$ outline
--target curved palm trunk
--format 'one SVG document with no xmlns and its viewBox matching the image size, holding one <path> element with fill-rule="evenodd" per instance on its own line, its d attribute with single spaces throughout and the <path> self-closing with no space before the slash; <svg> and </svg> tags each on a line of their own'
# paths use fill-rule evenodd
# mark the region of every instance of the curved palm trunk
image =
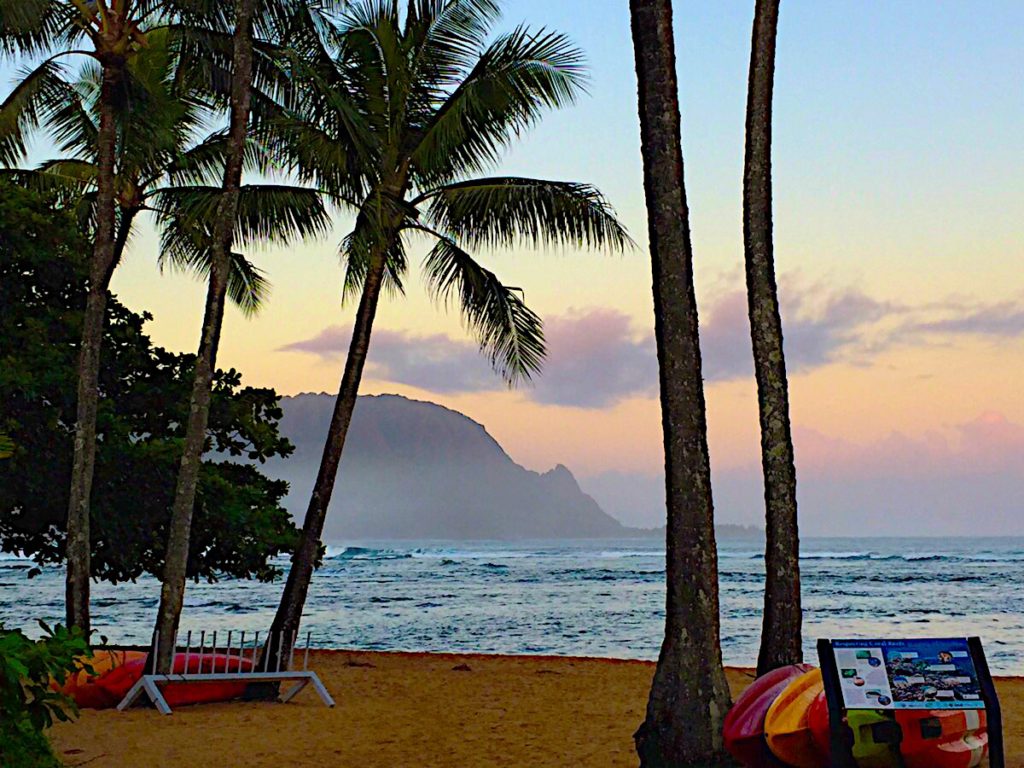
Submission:
<svg viewBox="0 0 1024 768">
<path fill-rule="evenodd" d="M 91 629 L 89 607 L 90 583 L 90 501 L 96 454 L 96 424 L 99 393 L 99 372 L 109 275 L 115 260 L 115 200 L 114 179 L 117 133 L 114 98 L 120 71 L 120 62 L 107 61 L 103 64 L 99 111 L 96 215 L 97 224 L 82 331 L 78 368 L 77 407 L 71 484 L 66 527 L 66 619 L 69 627 L 80 627 L 87 635 Z"/>
<path fill-rule="evenodd" d="M 212 263 L 202 333 L 194 377 L 186 435 L 170 522 L 160 602 L 155 629 L 158 634 L 157 671 L 169 673 L 184 597 L 192 517 L 207 428 L 217 353 L 223 320 L 233 238 L 242 173 L 244 146 L 249 122 L 253 57 L 253 20 L 255 0 L 235 0 L 235 28 L 233 44 L 233 74 L 231 88 L 231 112 L 224 179 L 213 236 Z"/>
<path fill-rule="evenodd" d="M 757 670 L 760 675 L 781 666 L 802 662 L 801 612 L 796 476 L 789 412 L 788 387 L 773 257 L 771 161 L 772 99 L 777 28 L 780 0 L 757 0 L 752 37 L 746 124 L 746 149 L 743 198 L 746 277 L 749 315 L 758 394 L 766 513 L 766 579 L 762 634 Z"/>
<path fill-rule="evenodd" d="M 692 271 L 692 254 L 683 173 L 678 97 L 670 0 L 630 0 L 632 29 L 639 88 L 639 107 L 645 187 L 654 278 L 653 285 L 666 470 L 667 518 L 667 587 L 665 635 L 652 685 L 645 720 L 634 736 L 642 767 L 712 765 L 723 760 L 722 725 L 730 700 L 721 659 L 717 561 L 697 314 Z"/>
<path fill-rule="evenodd" d="M 321 540 L 322 533 L 349 427 L 357 400 L 359 386 L 369 348 L 370 337 L 380 295 L 385 269 L 385 257 L 382 251 L 374 256 L 363 287 L 345 367 L 326 440 L 318 473 L 305 518 L 299 545 L 293 557 L 286 584 L 271 630 L 263 661 L 270 669 L 277 666 L 279 657 L 288 658 L 293 638 L 299 627 Z M 281 638 L 285 641 L 277 640 L 277 647 L 272 646 L 273 638 Z"/>
</svg>

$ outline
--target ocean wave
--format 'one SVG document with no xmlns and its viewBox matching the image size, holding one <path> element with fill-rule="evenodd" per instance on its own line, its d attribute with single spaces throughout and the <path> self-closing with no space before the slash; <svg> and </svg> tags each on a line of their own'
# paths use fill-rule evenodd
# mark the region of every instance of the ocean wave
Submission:
<svg viewBox="0 0 1024 768">
<path fill-rule="evenodd" d="M 343 549 L 328 547 L 325 560 L 336 561 L 361 560 L 391 560 L 408 559 L 412 557 L 412 553 L 389 549 L 378 549 L 350 546 Z"/>
</svg>

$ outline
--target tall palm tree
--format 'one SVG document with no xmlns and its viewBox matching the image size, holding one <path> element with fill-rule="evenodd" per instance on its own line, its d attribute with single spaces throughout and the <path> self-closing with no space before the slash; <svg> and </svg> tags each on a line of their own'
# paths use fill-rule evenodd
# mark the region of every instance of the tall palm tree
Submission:
<svg viewBox="0 0 1024 768">
<path fill-rule="evenodd" d="M 346 265 L 345 296 L 360 294 L 354 330 L 319 470 L 271 635 L 290 639 L 299 625 L 370 342 L 372 327 L 382 290 L 402 291 L 407 265 L 406 243 L 415 236 L 432 244 L 422 266 L 428 289 L 443 301 L 454 301 L 494 367 L 511 385 L 538 370 L 545 351 L 541 319 L 527 307 L 517 289 L 506 286 L 469 252 L 480 247 L 509 247 L 518 241 L 623 249 L 630 241 L 601 194 L 590 185 L 524 178 L 476 176 L 547 109 L 572 103 L 584 81 L 581 53 L 560 34 L 520 27 L 487 42 L 500 10 L 495 0 L 411 0 L 401 17 L 397 3 L 365 0 L 353 4 L 329 37 L 334 46 L 303 57 L 305 90 L 297 109 L 273 126 L 281 144 L 298 161 L 299 168 L 339 203 L 356 211 L 355 226 L 341 246 Z"/>
<path fill-rule="evenodd" d="M 0 50 L 9 55 L 45 56 L 42 62 L 22 79 L 11 98 L 26 105 L 20 112 L 28 123 L 34 119 L 34 106 L 44 99 L 66 56 L 88 56 L 96 61 L 101 70 L 96 147 L 96 186 L 94 251 L 89 266 L 89 281 L 78 369 L 77 409 L 72 476 L 68 511 L 66 553 L 67 559 L 66 594 L 68 624 L 89 632 L 89 584 L 90 562 L 89 507 L 94 464 L 99 362 L 106 301 L 104 279 L 114 259 L 116 216 L 114 177 L 117 135 L 116 110 L 127 62 L 144 46 L 146 27 L 169 12 L 153 0 L 0 0 Z M 24 155 L 23 124 L 0 124 L 0 161 L 10 164 Z"/>
<path fill-rule="evenodd" d="M 230 96 L 230 121 L 228 130 L 223 179 L 212 230 L 210 271 L 204 319 L 196 365 L 184 446 L 170 522 L 160 600 L 155 627 L 158 639 L 156 669 L 162 673 L 170 673 L 180 615 L 183 606 L 191 525 L 200 463 L 205 445 L 213 379 L 223 317 L 231 250 L 239 202 L 246 138 L 248 134 L 253 73 L 255 0 L 235 0 Z"/>
<path fill-rule="evenodd" d="M 756 0 L 752 37 L 747 102 L 743 211 L 747 296 L 758 396 L 766 514 L 766 576 L 762 633 L 757 669 L 758 674 L 802 661 L 801 607 L 796 476 L 789 410 L 788 386 L 773 255 L 771 153 L 772 101 L 776 43 L 780 0 Z"/>
<path fill-rule="evenodd" d="M 186 36 L 210 61 L 211 75 L 227 82 L 229 124 L 224 140 L 224 163 L 220 188 L 199 196 L 185 196 L 193 204 L 181 206 L 180 214 L 210 247 L 208 292 L 190 402 L 190 408 L 169 528 L 160 600 L 154 631 L 157 638 L 157 670 L 169 672 L 184 598 L 192 519 L 212 395 L 212 388 L 229 280 L 232 249 L 239 221 L 245 221 L 245 188 L 242 183 L 252 115 L 274 107 L 274 97 L 288 100 L 288 73 L 277 66 L 283 45 L 303 46 L 310 37 L 316 37 L 326 17 L 336 9 L 334 0 L 235 0 L 231 8 L 215 2 L 210 9 L 215 19 L 204 28 L 209 33 Z M 231 28 L 229 57 L 219 31 Z M 313 221 L 313 230 L 326 228 L 326 220 Z M 256 226 L 253 235 L 267 237 L 268 231 Z M 286 219 L 284 225 L 296 224 Z"/>
<path fill-rule="evenodd" d="M 631 0 L 630 6 L 637 75 L 644 178 L 654 279 L 655 328 L 660 374 L 660 391 L 665 451 L 667 511 L 667 585 L 665 634 L 649 696 L 646 718 L 634 736 L 642 766 L 705 766 L 724 760 L 722 725 L 730 700 L 721 659 L 717 561 L 706 422 L 688 212 L 684 182 L 671 0 Z"/>
</svg>

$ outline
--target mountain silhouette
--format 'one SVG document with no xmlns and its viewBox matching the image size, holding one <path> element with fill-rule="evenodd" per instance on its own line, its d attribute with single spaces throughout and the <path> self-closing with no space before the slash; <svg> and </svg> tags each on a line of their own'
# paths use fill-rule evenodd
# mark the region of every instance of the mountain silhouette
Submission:
<svg viewBox="0 0 1024 768">
<path fill-rule="evenodd" d="M 325 527 L 324 540 L 353 539 L 502 539 L 626 537 L 656 533 L 623 526 L 581 490 L 570 470 L 561 465 L 541 474 L 516 464 L 482 425 L 462 414 L 436 404 L 393 395 L 361 396 L 355 409 Z M 286 460 L 272 460 L 265 465 L 266 474 L 289 481 L 291 490 L 284 504 L 301 521 L 316 476 L 335 398 L 325 394 L 303 394 L 282 399 L 281 431 L 296 445 L 296 452 Z"/>
</svg>

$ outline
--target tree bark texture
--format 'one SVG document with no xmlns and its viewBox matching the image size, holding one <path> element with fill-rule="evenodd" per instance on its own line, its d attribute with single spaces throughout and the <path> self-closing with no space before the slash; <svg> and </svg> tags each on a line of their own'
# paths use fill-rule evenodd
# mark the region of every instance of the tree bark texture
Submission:
<svg viewBox="0 0 1024 768">
<path fill-rule="evenodd" d="M 743 200 L 745 263 L 749 315 L 758 397 L 766 513 L 766 578 L 762 633 L 757 674 L 802 661 L 802 621 L 795 463 L 790 424 L 788 389 L 773 251 L 771 151 L 773 81 L 780 0 L 756 0 L 749 70 Z"/>
<path fill-rule="evenodd" d="M 109 277 L 115 257 L 115 164 L 117 147 L 116 96 L 123 61 L 110 57 L 102 63 L 102 77 L 99 108 L 100 114 L 97 139 L 97 188 L 96 211 L 97 223 L 79 353 L 76 419 L 72 473 L 66 528 L 66 619 L 69 627 L 78 627 L 88 634 L 91 630 L 89 605 L 91 558 L 90 529 L 90 499 L 95 465 L 100 363 Z"/>
<path fill-rule="evenodd" d="M 383 281 L 386 262 L 384 252 L 374 255 L 362 290 L 351 341 L 318 473 L 305 518 L 299 545 L 293 557 L 286 584 L 265 650 L 265 664 L 272 669 L 278 664 L 278 656 L 288 657 L 293 639 L 298 631 L 343 450 L 357 400 L 358 391 L 369 348 L 371 334 Z"/>
<path fill-rule="evenodd" d="M 653 287 L 665 457 L 667 513 L 667 583 L 665 636 L 652 683 L 645 720 L 634 736 L 642 767 L 719 765 L 725 760 L 721 727 L 731 701 L 721 661 L 717 560 L 697 313 L 692 270 L 692 253 L 683 170 L 671 0 L 631 0 L 630 6 L 638 85 L 641 139 L 653 274 Z"/>
<path fill-rule="evenodd" d="M 155 630 L 158 634 L 157 670 L 163 674 L 170 671 L 184 598 L 192 519 L 208 421 L 217 354 L 224 313 L 234 228 L 237 216 L 243 165 L 244 148 L 249 122 L 253 60 L 253 20 L 255 0 L 236 0 L 233 42 L 233 70 L 230 101 L 230 119 L 224 177 L 213 235 L 212 263 L 202 332 L 195 372 L 186 433 L 169 530 L 160 602 Z"/>
</svg>

